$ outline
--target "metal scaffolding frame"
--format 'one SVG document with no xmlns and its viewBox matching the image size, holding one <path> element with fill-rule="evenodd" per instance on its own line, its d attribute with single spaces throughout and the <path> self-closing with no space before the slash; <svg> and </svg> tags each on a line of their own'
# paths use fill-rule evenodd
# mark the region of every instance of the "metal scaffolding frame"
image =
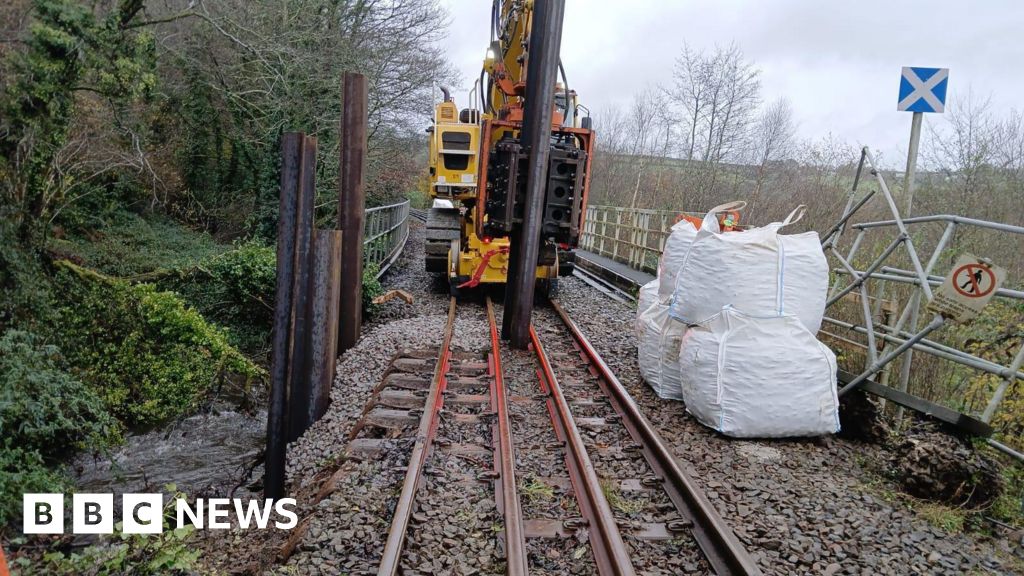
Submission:
<svg viewBox="0 0 1024 576">
<path fill-rule="evenodd" d="M 919 327 L 923 305 L 932 299 L 932 287 L 942 283 L 943 278 L 931 273 L 960 228 L 977 228 L 1024 236 L 1024 227 L 952 215 L 939 215 L 902 218 L 894 199 L 870 151 L 864 147 L 843 216 L 822 238 L 823 249 L 839 264 L 827 301 L 826 312 L 847 295 L 856 291 L 861 305 L 862 324 L 855 324 L 827 316 L 825 322 L 864 335 L 867 342 L 864 370 L 846 383 L 839 394 L 851 391 L 898 359 L 902 359 L 896 390 L 906 397 L 913 354 L 917 351 L 998 376 L 1002 379 L 987 405 L 979 421 L 989 424 L 1011 385 L 1018 379 L 1024 379 L 1024 342 L 1009 365 L 1002 365 L 927 338 L 929 334 L 942 326 L 946 319 L 936 314 L 923 327 Z M 893 325 L 875 323 L 871 300 L 879 302 L 888 282 L 915 286 Z M 849 224 L 854 214 L 869 201 L 876 191 L 861 194 L 858 190 L 862 173 L 865 167 L 875 179 L 892 215 L 892 219 Z M 853 264 L 868 231 L 893 228 L 895 236 L 882 252 L 863 270 L 855 268 Z M 929 223 L 946 223 L 941 236 L 923 266 L 908 227 Z M 902 245 L 914 269 L 907 270 L 885 265 Z M 998 289 L 995 298 L 1024 300 L 1024 291 Z M 844 232 L 856 232 L 845 254 L 838 249 Z M 878 282 L 875 296 L 871 297 L 868 283 Z M 998 443 L 990 440 L 993 446 L 1017 457 Z M 876 392 L 881 386 L 873 385 L 871 391 Z M 882 342 L 880 353 L 877 343 Z"/>
</svg>

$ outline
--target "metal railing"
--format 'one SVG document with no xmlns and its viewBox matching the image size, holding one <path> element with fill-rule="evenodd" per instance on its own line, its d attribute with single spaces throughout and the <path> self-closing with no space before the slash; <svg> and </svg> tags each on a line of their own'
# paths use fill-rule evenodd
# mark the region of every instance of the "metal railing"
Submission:
<svg viewBox="0 0 1024 576">
<path fill-rule="evenodd" d="M 673 225 L 682 212 L 597 205 L 589 205 L 586 210 L 583 229 L 580 240 L 580 248 L 607 257 L 641 271 L 656 274 L 660 257 Z M 689 215 L 704 216 L 693 213 L 684 213 Z"/>
<path fill-rule="evenodd" d="M 363 262 L 364 266 L 371 263 L 379 266 L 377 278 L 384 274 L 400 255 L 407 241 L 409 234 L 409 227 L 408 222 L 410 206 L 408 199 L 401 202 L 389 205 L 370 208 L 365 211 Z"/>
<path fill-rule="evenodd" d="M 896 388 L 903 393 L 908 391 L 913 353 L 917 351 L 999 377 L 1000 381 L 981 413 L 981 420 L 988 425 L 1003 400 L 1007 390 L 1016 380 L 1024 378 L 1021 368 L 1024 363 L 1024 341 L 1018 348 L 1011 362 L 1003 365 L 958 348 L 937 342 L 926 337 L 943 324 L 941 317 L 936 316 L 922 328 L 918 326 L 923 307 L 932 297 L 932 287 L 942 284 L 943 278 L 930 274 L 944 256 L 949 259 L 948 247 L 955 244 L 958 231 L 996 233 L 1024 238 L 1024 227 L 952 215 L 937 215 L 902 218 L 887 185 L 870 152 L 864 148 L 857 174 L 866 166 L 875 178 L 892 214 L 892 219 L 853 224 L 848 228 L 855 233 L 846 254 L 840 253 L 838 246 L 847 222 L 873 192 L 856 201 L 859 178 L 855 180 L 843 218 L 824 239 L 823 246 L 840 265 L 830 292 L 829 309 L 843 296 L 857 289 L 862 307 L 860 325 L 826 316 L 825 321 L 866 338 L 865 368 L 858 379 L 862 380 L 884 369 L 899 356 L 903 356 Z M 868 304 L 871 299 L 885 299 L 885 292 L 892 284 L 913 286 L 894 324 L 875 322 L 875 315 Z M 862 270 L 855 268 L 853 263 L 870 232 L 895 234 L 886 247 Z M 923 237 L 918 228 L 934 223 L 942 225 L 942 231 L 923 266 L 913 239 Z M 886 265 L 901 244 L 905 247 L 912 270 Z M 1001 288 L 995 294 L 995 299 L 1024 301 L 1024 292 Z M 883 385 L 890 379 L 886 369 L 881 378 Z M 846 387 L 851 388 L 857 379 Z"/>
</svg>

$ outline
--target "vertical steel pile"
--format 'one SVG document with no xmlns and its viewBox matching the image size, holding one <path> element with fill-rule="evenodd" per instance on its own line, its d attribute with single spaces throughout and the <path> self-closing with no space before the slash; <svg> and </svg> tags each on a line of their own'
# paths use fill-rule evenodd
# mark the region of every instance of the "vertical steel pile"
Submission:
<svg viewBox="0 0 1024 576">
<path fill-rule="evenodd" d="M 311 306 L 310 354 L 311 364 L 308 373 L 311 387 L 310 402 L 307 410 L 304 429 L 321 418 L 325 413 L 330 401 L 330 391 L 334 379 L 337 351 L 340 306 L 342 235 L 341 230 L 316 230 L 310 290 L 312 299 Z"/>
<path fill-rule="evenodd" d="M 310 328 L 310 279 L 313 242 L 316 152 L 316 138 L 304 136 L 299 176 L 293 267 L 291 316 L 289 329 L 290 337 L 290 351 L 288 358 L 290 373 L 288 380 L 288 442 L 294 441 L 305 431 L 311 391 L 309 377 L 308 335 Z"/>
<path fill-rule="evenodd" d="M 520 138 L 528 154 L 527 178 L 523 222 L 519 229 L 511 233 L 510 266 L 506 288 L 506 312 L 503 318 L 503 334 L 515 348 L 526 349 L 530 341 L 529 329 L 532 314 L 537 262 L 542 241 L 541 230 L 549 159 L 554 92 L 559 58 L 565 4 L 563 0 L 549 0 L 535 3 L 528 55 L 524 118 Z"/>
<path fill-rule="evenodd" d="M 341 232 L 336 230 L 314 230 L 315 175 L 317 140 L 301 133 L 287 133 L 282 136 L 282 159 L 277 248 L 277 272 L 265 467 L 264 496 L 273 500 L 284 496 L 286 451 L 287 443 L 301 436 L 327 409 L 336 359 L 341 270 Z"/>
<path fill-rule="evenodd" d="M 286 406 L 291 334 L 288 328 L 291 322 L 295 239 L 299 174 L 301 169 L 304 135 L 297 133 L 285 133 L 281 141 L 281 162 L 280 194 L 276 261 L 277 267 L 274 322 L 267 431 L 267 443 L 265 457 L 264 493 L 266 498 L 276 499 L 284 496 L 284 481 L 287 423 Z"/>
<path fill-rule="evenodd" d="M 338 349 L 341 353 L 353 347 L 358 340 L 361 330 L 363 239 L 365 219 L 365 201 L 364 170 L 367 141 L 367 79 L 363 74 L 345 73 L 343 83 L 343 114 L 341 122 L 340 163 L 338 206 L 338 227 L 342 230 L 341 305 L 338 333 Z"/>
</svg>

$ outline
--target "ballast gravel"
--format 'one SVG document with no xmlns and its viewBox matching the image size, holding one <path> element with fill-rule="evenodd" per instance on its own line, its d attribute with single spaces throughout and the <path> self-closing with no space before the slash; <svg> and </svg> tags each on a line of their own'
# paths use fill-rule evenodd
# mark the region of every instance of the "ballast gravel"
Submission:
<svg viewBox="0 0 1024 576">
<path fill-rule="evenodd" d="M 767 574 L 855 574 L 864 576 L 882 574 L 1014 574 L 1024 563 L 1014 555 L 1009 541 L 972 533 L 947 532 L 924 519 L 902 499 L 885 497 L 899 490 L 873 470 L 874 463 L 887 461 L 888 453 L 879 446 L 833 437 L 795 440 L 749 441 L 726 438 L 703 426 L 687 414 L 682 402 L 660 400 L 640 378 L 633 328 L 636 308 L 603 297 L 577 278 L 566 278 L 561 282 L 559 300 L 662 435 L 674 447 L 675 453 Z"/>
<path fill-rule="evenodd" d="M 633 331 L 634 307 L 615 302 L 572 277 L 562 279 L 559 299 L 739 537 L 766 574 L 1006 574 L 1021 569 L 1009 540 L 947 531 L 928 522 L 903 499 L 885 497 L 897 489 L 872 470 L 872 462 L 883 462 L 890 456 L 882 447 L 835 438 L 783 441 L 743 441 L 724 438 L 686 415 L 683 403 L 659 400 L 640 379 Z M 341 459 L 348 433 L 396 353 L 406 349 L 437 349 L 447 314 L 448 296 L 440 282 L 423 271 L 422 224 L 413 221 L 406 251 L 382 280 L 385 289 L 400 288 L 414 295 L 411 306 L 397 299 L 381 305 L 367 322 L 359 344 L 340 358 L 328 414 L 289 448 L 288 469 L 293 491 L 310 490 L 324 470 L 339 470 L 340 480 L 334 493 L 300 515 L 309 517 L 308 530 L 286 564 L 270 564 L 267 553 L 250 546 L 211 547 L 207 554 L 226 556 L 212 565 L 241 567 L 253 564 L 261 567 L 241 573 L 288 574 L 375 574 L 411 447 L 411 439 L 395 439 L 375 458 Z M 471 493 L 460 505 L 467 529 L 460 531 L 458 522 L 444 522 L 429 538 L 441 538 L 436 547 L 415 546 L 406 560 L 407 573 L 467 575 L 494 572 L 502 566 L 500 537 L 478 532 L 482 522 L 494 522 L 492 503 L 483 491 Z M 539 405 L 511 405 L 516 440 L 520 490 L 533 491 L 533 500 L 523 496 L 526 517 L 545 514 L 558 517 L 578 514 L 571 491 L 545 489 L 539 479 L 564 473 L 564 464 L 541 449 L 548 440 L 544 435 L 524 432 L 526 425 L 546 417 Z M 536 573 L 561 574 L 594 573 L 587 540 L 561 540 L 556 548 L 538 540 L 528 542 Z M 511 393 L 529 396 L 537 379 L 527 354 L 502 348 Z M 469 352 L 488 349 L 487 335 L 460 322 L 455 347 Z M 706 566 L 689 561 L 677 565 L 668 558 L 656 568 L 676 574 L 704 573 Z M 426 510 L 441 516 L 452 512 L 453 504 L 431 497 Z M 459 307 L 483 307 L 472 299 Z M 238 533 L 233 541 L 246 540 L 250 533 Z M 539 306 L 537 314 L 550 316 L 552 312 Z M 449 548 L 459 550 L 453 558 L 445 554 Z"/>
</svg>

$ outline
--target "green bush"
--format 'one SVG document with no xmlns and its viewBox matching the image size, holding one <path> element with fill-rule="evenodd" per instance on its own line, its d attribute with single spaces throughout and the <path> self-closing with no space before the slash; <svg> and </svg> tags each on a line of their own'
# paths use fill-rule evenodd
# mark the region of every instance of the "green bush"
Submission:
<svg viewBox="0 0 1024 576">
<path fill-rule="evenodd" d="M 46 492 L 65 485 L 60 474 L 46 469 L 46 462 L 86 446 L 97 448 L 108 445 L 118 438 L 118 425 L 108 414 L 100 398 L 66 371 L 66 366 L 57 348 L 41 343 L 34 334 L 9 329 L 0 339 L 0 527 L 20 513 L 21 495 L 26 492 Z"/>
<path fill-rule="evenodd" d="M 152 284 L 134 284 L 98 275 L 64 261 L 58 263 L 56 282 L 67 301 L 59 313 L 66 355 L 84 381 L 95 388 L 114 415 L 129 426 L 156 424 L 194 409 L 215 385 L 244 381 L 244 387 L 264 373 L 229 343 L 224 331 L 208 323 L 197 310 L 188 307 L 175 293 L 158 291 Z"/>
<path fill-rule="evenodd" d="M 163 278 L 157 283 L 161 288 L 175 291 L 206 318 L 228 329 L 231 343 L 250 354 L 260 354 L 266 351 L 268 338 L 272 328 L 274 300 L 276 285 L 276 254 L 274 248 L 255 243 L 245 243 L 235 249 L 207 259 L 197 266 Z"/>
<path fill-rule="evenodd" d="M 43 345 L 33 334 L 10 329 L 0 339 L 0 436 L 16 445 L 37 450 L 48 456 L 86 445 L 103 444 L 116 433 L 116 423 L 107 414 L 100 398 L 68 373 L 56 346 Z"/>
<path fill-rule="evenodd" d="M 48 246 L 52 251 L 66 255 L 88 267 L 110 275 L 122 277 L 187 268 L 224 251 L 225 247 L 217 243 L 210 235 L 196 231 L 158 215 L 144 217 L 116 207 L 107 209 L 81 210 L 92 216 L 78 227 L 70 224 L 67 239 L 51 239 Z"/>
<path fill-rule="evenodd" d="M 0 444 L 0 529 L 22 516 L 22 495 L 26 493 L 63 493 L 68 486 L 68 481 L 63 475 L 47 466 L 40 452 L 13 445 L 9 439 L 1 439 Z"/>
<path fill-rule="evenodd" d="M 366 263 L 363 270 L 362 287 L 362 304 L 364 313 L 368 315 L 372 314 L 377 310 L 378 306 L 372 302 L 374 298 L 384 293 L 383 288 L 377 277 L 380 271 L 379 265 L 375 263 Z"/>
</svg>

